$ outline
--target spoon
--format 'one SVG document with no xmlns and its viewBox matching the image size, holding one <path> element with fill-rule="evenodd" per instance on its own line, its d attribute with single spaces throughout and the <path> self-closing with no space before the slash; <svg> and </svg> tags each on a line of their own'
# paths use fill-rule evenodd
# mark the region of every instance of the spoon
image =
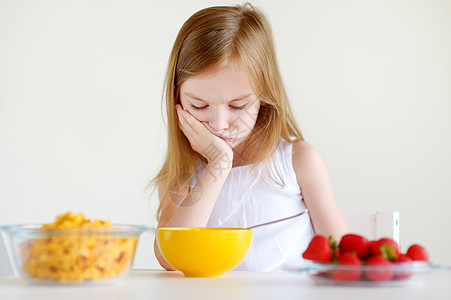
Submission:
<svg viewBox="0 0 451 300">
<path fill-rule="evenodd" d="M 300 216 L 309 211 L 306 209 L 300 213 L 297 214 L 292 216 L 281 219 L 276 220 L 251 226 L 244 229 L 253 229 L 259 227 L 268 225 L 284 221 Z"/>
</svg>

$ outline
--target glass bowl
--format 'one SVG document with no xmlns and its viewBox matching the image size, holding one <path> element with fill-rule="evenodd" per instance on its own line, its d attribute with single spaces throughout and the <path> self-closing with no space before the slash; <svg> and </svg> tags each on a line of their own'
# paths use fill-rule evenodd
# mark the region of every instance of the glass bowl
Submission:
<svg viewBox="0 0 451 300">
<path fill-rule="evenodd" d="M 365 265 L 359 266 L 339 265 L 335 263 L 317 263 L 308 261 L 304 263 L 301 268 L 291 269 L 287 269 L 287 271 L 301 272 L 305 272 L 315 283 L 325 285 L 365 286 L 411 286 L 420 284 L 425 282 L 428 274 L 437 267 L 429 262 L 425 262 L 415 261 L 407 263 L 393 263 L 389 266 L 369 266 Z"/>
<path fill-rule="evenodd" d="M 138 240 L 141 233 L 152 229 L 144 226 L 130 225 L 115 225 L 94 229 L 58 229 L 42 228 L 43 224 L 1 225 L 0 230 L 6 233 L 11 251 L 15 268 L 24 279 L 33 283 L 67 284 L 76 283 L 97 283 L 112 282 L 125 277 L 132 266 Z"/>
</svg>

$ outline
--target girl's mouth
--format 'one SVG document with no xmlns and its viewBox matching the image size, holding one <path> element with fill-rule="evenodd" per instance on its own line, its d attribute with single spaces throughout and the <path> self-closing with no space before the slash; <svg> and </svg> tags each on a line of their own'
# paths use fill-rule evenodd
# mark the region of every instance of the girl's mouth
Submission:
<svg viewBox="0 0 451 300">
<path fill-rule="evenodd" d="M 220 135 L 215 135 L 218 137 L 225 141 L 226 141 L 226 142 L 231 140 L 231 138 L 226 136 Z"/>
</svg>

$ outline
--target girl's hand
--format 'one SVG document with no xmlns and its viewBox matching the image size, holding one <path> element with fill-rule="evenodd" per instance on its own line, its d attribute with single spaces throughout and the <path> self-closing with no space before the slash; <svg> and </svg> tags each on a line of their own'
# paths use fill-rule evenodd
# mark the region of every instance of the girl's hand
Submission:
<svg viewBox="0 0 451 300">
<path fill-rule="evenodd" d="M 187 111 L 183 109 L 181 105 L 177 103 L 176 108 L 178 115 L 181 129 L 189 141 L 192 148 L 197 152 L 206 158 L 209 164 L 214 162 L 216 163 L 220 162 L 222 168 L 231 168 L 233 160 L 233 150 L 227 142 L 210 132 L 207 127 L 198 120 Z"/>
</svg>

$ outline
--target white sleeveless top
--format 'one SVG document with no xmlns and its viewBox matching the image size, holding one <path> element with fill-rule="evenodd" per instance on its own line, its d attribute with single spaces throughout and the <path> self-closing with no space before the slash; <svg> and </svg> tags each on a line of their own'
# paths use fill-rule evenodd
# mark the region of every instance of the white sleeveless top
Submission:
<svg viewBox="0 0 451 300">
<path fill-rule="evenodd" d="M 207 227 L 232 227 L 243 228 L 291 216 L 301 212 L 306 208 L 292 163 L 292 144 L 281 138 L 275 154 L 275 159 L 284 183 L 283 187 L 270 180 L 265 179 L 262 171 L 263 163 L 258 164 L 256 172 L 252 172 L 250 165 L 232 168 L 228 176 L 212 211 Z M 253 236 L 249 251 L 244 259 L 234 270 L 263 271 L 278 271 L 285 267 L 298 267 L 302 262 L 302 254 L 315 234 L 308 212 L 296 218 L 270 225 L 253 229 Z M 196 181 L 201 173 L 197 172 Z"/>
</svg>

